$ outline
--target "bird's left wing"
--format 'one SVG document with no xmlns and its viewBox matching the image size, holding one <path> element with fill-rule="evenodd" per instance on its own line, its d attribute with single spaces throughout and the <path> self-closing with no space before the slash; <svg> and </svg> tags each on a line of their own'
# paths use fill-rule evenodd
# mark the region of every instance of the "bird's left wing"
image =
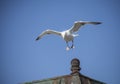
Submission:
<svg viewBox="0 0 120 84">
<path fill-rule="evenodd" d="M 89 24 L 95 24 L 93 25 L 101 24 L 101 22 L 96 22 L 84 21 L 76 21 L 70 30 L 70 32 L 77 32 L 79 30 L 82 25 Z"/>
<path fill-rule="evenodd" d="M 48 30 L 50 29 L 44 31 L 35 39 L 37 40 L 41 39 L 44 35 L 51 34 L 61 35 L 61 33 L 57 31 L 53 30 Z"/>
<path fill-rule="evenodd" d="M 70 32 L 74 32 L 78 31 L 81 26 L 84 25 L 83 23 L 76 21 L 70 30 Z"/>
</svg>

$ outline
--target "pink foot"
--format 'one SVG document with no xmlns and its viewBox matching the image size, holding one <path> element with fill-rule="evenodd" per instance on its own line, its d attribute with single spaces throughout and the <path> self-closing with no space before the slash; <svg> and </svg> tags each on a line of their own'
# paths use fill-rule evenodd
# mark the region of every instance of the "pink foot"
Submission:
<svg viewBox="0 0 120 84">
<path fill-rule="evenodd" d="M 68 47 L 66 47 L 67 52 L 69 50 L 71 49 Z"/>
</svg>

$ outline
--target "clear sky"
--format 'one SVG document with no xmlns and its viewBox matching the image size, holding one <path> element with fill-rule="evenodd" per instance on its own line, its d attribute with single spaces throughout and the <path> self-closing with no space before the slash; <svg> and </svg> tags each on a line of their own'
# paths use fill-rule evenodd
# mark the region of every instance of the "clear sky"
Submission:
<svg viewBox="0 0 120 84">
<path fill-rule="evenodd" d="M 70 68 L 70 63 L 73 58 L 78 58 L 81 62 L 81 66 L 82 70 L 80 71 L 82 74 L 90 77 L 107 83 L 108 84 L 119 84 L 120 82 L 119 77 L 120 79 L 120 61 L 119 63 L 120 55 L 120 30 L 119 26 L 120 22 L 120 0 L 0 0 L 0 23 L 1 21 L 0 28 L 0 39 L 1 37 L 0 44 L 0 84 L 15 84 L 28 81 L 37 80 L 70 74 L 71 73 Z M 37 42 L 35 40 L 38 35 L 43 31 L 47 29 L 51 29 L 61 31 L 68 29 L 73 25 L 75 21 L 80 21 L 78 20 L 91 21 L 99 21 L 103 24 L 94 26 L 95 25 L 86 25 L 80 29 L 79 33 L 79 37 L 75 37 L 75 49 L 66 52 L 66 45 L 65 41 L 61 38 L 57 36 L 53 35 L 46 36 L 42 39 Z"/>
</svg>

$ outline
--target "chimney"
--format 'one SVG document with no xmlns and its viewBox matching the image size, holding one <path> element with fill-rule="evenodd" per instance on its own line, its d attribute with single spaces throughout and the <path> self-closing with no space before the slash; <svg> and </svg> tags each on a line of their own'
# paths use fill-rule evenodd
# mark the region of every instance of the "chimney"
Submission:
<svg viewBox="0 0 120 84">
<path fill-rule="evenodd" d="M 71 71 L 72 71 L 71 75 L 79 75 L 81 73 L 79 71 L 81 70 L 80 66 L 80 62 L 79 59 L 75 58 L 73 60 L 72 58 L 71 65 Z"/>
</svg>

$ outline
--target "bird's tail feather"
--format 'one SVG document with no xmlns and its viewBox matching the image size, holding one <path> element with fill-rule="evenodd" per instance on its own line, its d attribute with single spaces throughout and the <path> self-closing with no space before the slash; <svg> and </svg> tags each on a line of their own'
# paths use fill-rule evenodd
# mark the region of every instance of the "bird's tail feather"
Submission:
<svg viewBox="0 0 120 84">
<path fill-rule="evenodd" d="M 73 34 L 74 38 L 75 37 L 79 36 L 79 34 Z"/>
</svg>

